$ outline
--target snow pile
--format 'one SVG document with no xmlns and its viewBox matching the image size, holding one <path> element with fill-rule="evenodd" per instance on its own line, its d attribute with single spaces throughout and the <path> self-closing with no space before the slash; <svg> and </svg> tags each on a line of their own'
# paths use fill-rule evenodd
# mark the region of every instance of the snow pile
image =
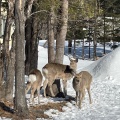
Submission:
<svg viewBox="0 0 120 120">
<path fill-rule="evenodd" d="M 120 75 L 120 61 L 119 63 L 120 56 L 120 52 L 119 54 L 120 50 L 120 47 L 119 47 L 110 53 L 106 55 L 102 58 L 97 61 L 96 61 L 92 64 L 88 66 L 85 68 L 83 69 L 89 71 L 93 76 L 94 79 L 99 79 L 103 80 L 105 79 L 107 83 L 107 79 L 109 83 L 110 82 L 111 82 L 115 84 L 119 84 L 120 86 L 120 79 L 119 81 Z"/>
</svg>

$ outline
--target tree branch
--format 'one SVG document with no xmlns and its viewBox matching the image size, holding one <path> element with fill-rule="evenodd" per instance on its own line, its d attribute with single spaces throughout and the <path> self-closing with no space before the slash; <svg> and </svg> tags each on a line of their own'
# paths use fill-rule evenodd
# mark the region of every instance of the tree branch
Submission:
<svg viewBox="0 0 120 120">
<path fill-rule="evenodd" d="M 30 18 L 31 16 L 38 13 L 43 12 L 50 13 L 46 10 L 39 10 L 41 11 L 37 11 L 33 13 L 28 16 L 27 17 L 26 19 Z"/>
<path fill-rule="evenodd" d="M 25 11 L 25 16 L 27 20 L 28 16 L 30 16 L 31 11 L 34 0 L 28 0 L 25 5 L 26 6 Z"/>
</svg>

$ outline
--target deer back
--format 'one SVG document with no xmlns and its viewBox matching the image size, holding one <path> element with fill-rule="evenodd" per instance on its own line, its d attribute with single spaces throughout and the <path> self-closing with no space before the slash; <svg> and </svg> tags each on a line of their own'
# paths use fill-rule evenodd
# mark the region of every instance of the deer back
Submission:
<svg viewBox="0 0 120 120">
<path fill-rule="evenodd" d="M 90 73 L 86 71 L 83 71 L 79 73 L 80 78 L 79 76 L 80 82 L 80 86 L 83 87 L 88 88 L 90 85 L 92 81 L 92 77 Z"/>
<path fill-rule="evenodd" d="M 32 78 L 35 80 L 33 81 L 39 81 L 37 82 L 42 81 L 43 75 L 42 77 L 41 71 L 37 69 L 33 69 L 30 73 L 29 76 L 32 75 L 36 77 Z"/>
<path fill-rule="evenodd" d="M 45 77 L 52 76 L 56 78 L 62 76 L 66 68 L 66 66 L 62 64 L 56 63 L 49 63 L 45 65 L 42 70 L 43 74 Z"/>
</svg>

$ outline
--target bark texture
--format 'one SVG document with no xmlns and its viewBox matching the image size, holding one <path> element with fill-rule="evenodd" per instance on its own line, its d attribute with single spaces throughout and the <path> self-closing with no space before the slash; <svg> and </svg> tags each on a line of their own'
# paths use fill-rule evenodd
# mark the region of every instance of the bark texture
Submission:
<svg viewBox="0 0 120 120">
<path fill-rule="evenodd" d="M 24 0 L 16 0 L 15 3 L 15 23 L 16 27 L 15 31 L 16 39 L 16 55 L 15 59 L 16 57 L 15 70 L 15 108 L 16 112 L 18 115 L 19 116 L 26 116 L 28 114 L 28 110 L 26 101 L 25 96 L 25 85 L 24 76 L 25 76 L 24 69 L 24 50 L 25 34 L 25 25 L 24 8 Z"/>
</svg>

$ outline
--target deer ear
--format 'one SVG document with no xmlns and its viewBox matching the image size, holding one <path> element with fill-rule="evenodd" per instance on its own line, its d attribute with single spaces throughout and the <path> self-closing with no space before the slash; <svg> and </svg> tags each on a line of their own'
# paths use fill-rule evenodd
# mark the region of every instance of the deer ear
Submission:
<svg viewBox="0 0 120 120">
<path fill-rule="evenodd" d="M 69 56 L 69 60 L 71 61 L 72 59 L 73 58 Z"/>
<path fill-rule="evenodd" d="M 77 63 L 78 60 L 79 59 L 72 56 L 69 56 L 69 60 L 71 61 L 75 61 L 75 59 Z"/>
<path fill-rule="evenodd" d="M 83 73 L 81 71 L 78 75 L 79 78 L 81 78 Z"/>
<path fill-rule="evenodd" d="M 69 60 L 74 60 L 74 57 L 72 55 L 68 55 Z"/>
<path fill-rule="evenodd" d="M 69 56 L 69 60 L 72 61 L 76 61 L 76 64 L 78 62 L 78 58 L 71 56 Z"/>
</svg>

